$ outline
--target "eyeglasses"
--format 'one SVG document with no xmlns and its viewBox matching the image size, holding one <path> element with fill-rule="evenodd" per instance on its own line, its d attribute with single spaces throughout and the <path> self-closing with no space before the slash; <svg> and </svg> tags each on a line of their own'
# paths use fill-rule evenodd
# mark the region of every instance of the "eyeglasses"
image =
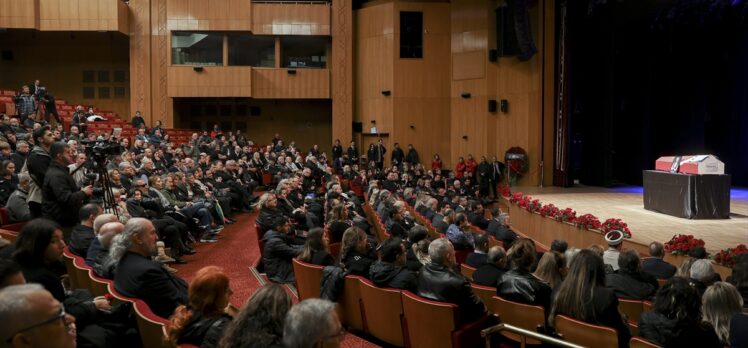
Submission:
<svg viewBox="0 0 748 348">
<path fill-rule="evenodd" d="M 17 331 L 6 340 L 9 344 L 15 336 L 19 334 L 48 324 L 55 323 L 60 320 L 64 321 L 67 314 L 63 305 L 60 303 L 60 310 L 58 314 L 51 318 L 44 321 L 27 327 Z"/>
</svg>

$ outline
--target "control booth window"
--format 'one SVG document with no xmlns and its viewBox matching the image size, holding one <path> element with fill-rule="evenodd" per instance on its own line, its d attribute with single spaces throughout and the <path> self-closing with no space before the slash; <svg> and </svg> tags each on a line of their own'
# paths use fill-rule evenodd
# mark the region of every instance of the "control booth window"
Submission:
<svg viewBox="0 0 748 348">
<path fill-rule="evenodd" d="M 172 64 L 197 65 L 218 66 L 223 65 L 223 45 L 224 33 L 201 33 L 179 32 L 173 32 L 171 44 L 172 48 Z"/>
<path fill-rule="evenodd" d="M 298 37 L 290 36 L 288 37 L 281 37 L 282 67 L 289 68 L 326 68 L 327 64 L 327 53 L 330 46 L 330 37 L 320 37 L 310 36 Z"/>
<path fill-rule="evenodd" d="M 228 50 L 229 60 L 228 64 L 233 66 L 275 67 L 275 38 L 271 36 L 261 36 L 230 34 L 228 37 Z"/>
</svg>

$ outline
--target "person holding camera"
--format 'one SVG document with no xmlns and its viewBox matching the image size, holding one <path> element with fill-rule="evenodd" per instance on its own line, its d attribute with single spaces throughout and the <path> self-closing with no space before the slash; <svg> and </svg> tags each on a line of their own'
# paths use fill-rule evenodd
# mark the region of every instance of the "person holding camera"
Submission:
<svg viewBox="0 0 748 348">
<path fill-rule="evenodd" d="M 63 227 L 72 227 L 77 223 L 76 218 L 77 214 L 80 209 L 89 199 L 93 194 L 93 186 L 89 185 L 79 189 L 70 173 L 67 166 L 72 163 L 71 148 L 66 144 L 62 142 L 55 142 L 50 147 L 49 152 L 52 162 L 49 166 L 45 175 L 42 192 L 42 216 L 56 221 Z"/>
</svg>

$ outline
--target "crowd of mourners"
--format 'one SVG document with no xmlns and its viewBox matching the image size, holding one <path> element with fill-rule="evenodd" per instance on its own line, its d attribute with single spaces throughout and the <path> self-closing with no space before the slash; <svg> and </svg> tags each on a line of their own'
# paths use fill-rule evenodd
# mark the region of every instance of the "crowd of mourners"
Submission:
<svg viewBox="0 0 748 348">
<path fill-rule="evenodd" d="M 553 334 L 554 317 L 558 314 L 617 329 L 620 347 L 628 346 L 630 334 L 626 318 L 618 311 L 618 298 L 653 301 L 653 311 L 641 314 L 639 335 L 664 347 L 745 345 L 748 317 L 742 313 L 748 293 L 748 258 L 741 258 L 726 281 L 720 280 L 702 248 L 696 248 L 679 269 L 665 262 L 662 243 L 650 244 L 650 257 L 642 259 L 634 250 L 622 250 L 623 233 L 615 231 L 606 234 L 607 245 L 578 250 L 559 240 L 546 252 L 539 252 L 534 242 L 512 231 L 510 219 L 494 203 L 506 167 L 495 158 L 459 160 L 453 170 L 444 169 L 437 154 L 426 168 L 411 144 L 405 152 L 395 143 L 387 168 L 384 164 L 387 150 L 381 140 L 361 154 L 353 141 L 345 152 L 338 140 L 333 144 L 330 158 L 316 145 L 305 154 L 276 134 L 271 143 L 261 147 L 237 132 L 223 132 L 217 127 L 193 136 L 187 144 L 174 145 L 158 122 L 149 130 L 139 112 L 132 121 L 139 130 L 133 141 L 88 132 L 74 124 L 68 129 L 41 121 L 19 125 L 3 114 L 0 153 L 3 157 L 0 196 L 12 222 L 26 222 L 13 245 L 0 245 L 0 345 L 34 347 L 136 347 L 139 339 L 128 304 L 113 305 L 107 297 L 93 297 L 87 290 L 71 289 L 64 279 L 63 250 L 81 256 L 99 277 L 112 279 L 117 293 L 144 301 L 156 315 L 169 319 L 169 340 L 174 344 L 188 343 L 206 347 L 290 347 L 338 346 L 345 335 L 333 303 L 340 293 L 341 277 L 350 274 L 366 277 L 378 286 L 403 289 L 429 299 L 458 304 L 461 325 L 489 316 L 486 307 L 470 288 L 470 282 L 493 287 L 506 300 L 543 307 L 547 318 L 545 334 Z M 219 266 L 204 267 L 187 285 L 168 264 L 185 262 L 180 256 L 196 253 L 197 243 L 216 243 L 225 224 L 235 223 L 235 213 L 256 211 L 263 270 L 273 283 L 258 289 L 240 310 L 230 305 L 231 281 Z M 294 306 L 282 284 L 295 282 L 292 259 L 325 266 L 320 299 L 308 299 Z M 378 241 L 373 224 L 362 208 L 369 204 L 389 235 Z M 460 261 L 476 269 L 471 280 L 460 274 L 456 256 L 465 255 Z M 427 220 L 441 236 L 432 235 L 427 227 L 416 222 Z M 503 245 L 489 248 L 489 239 L 495 239 Z"/>
</svg>

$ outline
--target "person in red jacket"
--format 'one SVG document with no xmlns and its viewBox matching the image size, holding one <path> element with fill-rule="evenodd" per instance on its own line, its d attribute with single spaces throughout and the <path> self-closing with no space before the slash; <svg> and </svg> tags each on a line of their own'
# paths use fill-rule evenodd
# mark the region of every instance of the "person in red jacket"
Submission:
<svg viewBox="0 0 748 348">
<path fill-rule="evenodd" d="M 468 153 L 466 163 L 465 161 L 467 176 L 473 178 L 474 178 L 475 172 L 476 174 L 477 163 L 471 154 L 469 154 Z"/>
<path fill-rule="evenodd" d="M 437 169 L 441 169 L 442 167 L 442 162 L 438 154 L 434 154 L 433 159 L 431 163 L 431 169 L 435 171 Z"/>
<path fill-rule="evenodd" d="M 463 157 L 458 157 L 458 162 L 455 167 L 455 178 L 459 179 L 463 178 L 467 167 L 465 161 Z"/>
</svg>

